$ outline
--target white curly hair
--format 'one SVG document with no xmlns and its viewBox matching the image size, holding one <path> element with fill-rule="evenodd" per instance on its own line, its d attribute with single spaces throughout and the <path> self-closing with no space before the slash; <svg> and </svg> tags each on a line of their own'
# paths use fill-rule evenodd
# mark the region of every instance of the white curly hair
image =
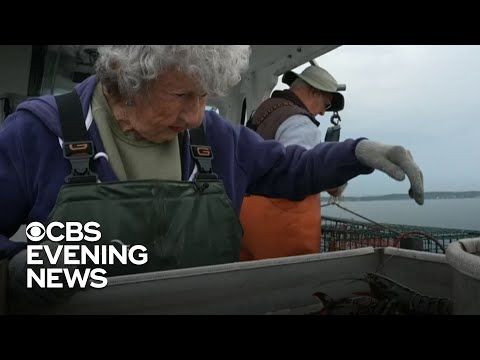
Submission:
<svg viewBox="0 0 480 360">
<path fill-rule="evenodd" d="M 164 71 L 173 66 L 198 80 L 209 96 L 223 96 L 241 80 L 241 75 L 248 67 L 251 50 L 249 45 L 105 45 L 98 48 L 98 57 L 96 63 L 96 75 L 109 92 L 113 92 L 126 97 L 130 97 L 146 91 L 149 83 L 154 80 Z"/>
</svg>

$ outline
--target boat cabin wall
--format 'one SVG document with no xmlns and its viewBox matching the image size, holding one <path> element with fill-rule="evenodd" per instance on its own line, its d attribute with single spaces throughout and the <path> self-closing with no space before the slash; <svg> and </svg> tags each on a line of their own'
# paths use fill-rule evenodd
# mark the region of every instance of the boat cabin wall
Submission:
<svg viewBox="0 0 480 360">
<path fill-rule="evenodd" d="M 89 50 L 96 46 L 84 45 L 1 45 L 0 50 L 0 125 L 8 114 L 14 111 L 19 103 L 29 98 L 49 94 L 60 94 L 71 90 L 75 85 L 88 76 L 93 73 L 93 62 L 95 58 Z"/>
<path fill-rule="evenodd" d="M 32 45 L 2 45 L 0 48 L 0 124 L 9 113 L 9 109 L 14 109 L 17 103 L 27 97 L 32 53 Z"/>
</svg>

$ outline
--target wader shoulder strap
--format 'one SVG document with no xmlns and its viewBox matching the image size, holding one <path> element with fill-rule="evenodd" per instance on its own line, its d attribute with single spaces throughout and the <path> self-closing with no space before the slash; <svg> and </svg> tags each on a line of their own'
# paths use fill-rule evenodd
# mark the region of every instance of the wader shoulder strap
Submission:
<svg viewBox="0 0 480 360">
<path fill-rule="evenodd" d="M 213 158 L 213 153 L 211 148 L 208 144 L 203 123 L 200 127 L 189 130 L 190 138 L 190 148 L 192 156 L 196 164 L 198 169 L 198 173 L 196 175 L 196 179 L 201 180 L 215 180 L 219 178 L 213 171 L 211 162 Z"/>
<path fill-rule="evenodd" d="M 56 103 L 58 108 L 63 138 L 63 145 L 64 157 L 71 162 L 72 172 L 65 179 L 65 183 L 82 183 L 97 182 L 97 175 L 91 169 L 90 165 L 94 155 L 94 151 L 93 142 L 89 140 L 88 133 L 85 124 L 82 107 L 78 96 L 75 90 L 64 94 L 55 96 Z"/>
</svg>

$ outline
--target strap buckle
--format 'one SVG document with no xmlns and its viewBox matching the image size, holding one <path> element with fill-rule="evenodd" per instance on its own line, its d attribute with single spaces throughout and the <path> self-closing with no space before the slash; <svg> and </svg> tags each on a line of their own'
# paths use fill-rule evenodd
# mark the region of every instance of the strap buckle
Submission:
<svg viewBox="0 0 480 360">
<path fill-rule="evenodd" d="M 78 141 L 74 142 L 63 142 L 64 158 L 70 161 L 72 168 L 71 172 L 65 179 L 66 183 L 78 183 L 97 182 L 98 178 L 97 174 L 90 170 L 90 160 L 94 157 L 93 142 L 91 141 Z"/>
<path fill-rule="evenodd" d="M 192 155 L 196 162 L 199 169 L 195 179 L 214 180 L 218 179 L 218 176 L 212 171 L 212 167 L 211 160 L 213 159 L 213 155 L 212 150 L 210 146 L 202 145 L 190 145 Z"/>
</svg>

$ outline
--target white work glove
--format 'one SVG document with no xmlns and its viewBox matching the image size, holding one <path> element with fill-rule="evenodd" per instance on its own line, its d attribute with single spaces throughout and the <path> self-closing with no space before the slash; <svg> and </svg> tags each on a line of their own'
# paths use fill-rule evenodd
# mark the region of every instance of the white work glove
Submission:
<svg viewBox="0 0 480 360">
<path fill-rule="evenodd" d="M 357 145 L 355 151 L 355 155 L 359 161 L 365 165 L 383 172 L 398 181 L 403 181 L 406 175 L 409 179 L 411 186 L 408 193 L 410 197 L 414 199 L 417 204 L 422 205 L 424 202 L 424 192 L 423 175 L 420 169 L 413 159 L 411 153 L 402 146 L 396 146 L 388 145 L 368 140 L 361 140 Z"/>
</svg>

